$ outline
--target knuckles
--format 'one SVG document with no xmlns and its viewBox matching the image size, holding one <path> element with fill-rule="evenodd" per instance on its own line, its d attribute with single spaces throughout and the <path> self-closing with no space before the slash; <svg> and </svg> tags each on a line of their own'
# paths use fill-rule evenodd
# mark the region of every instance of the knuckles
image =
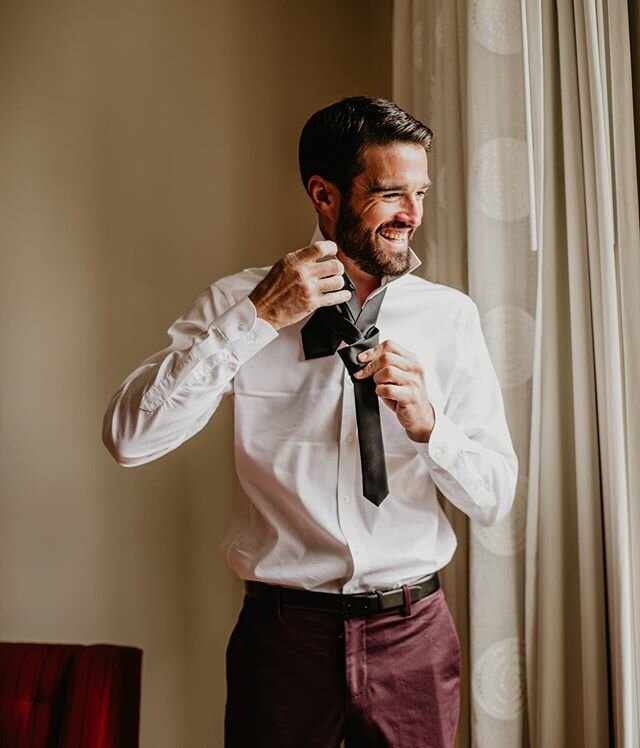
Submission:
<svg viewBox="0 0 640 748">
<path fill-rule="evenodd" d="M 282 257 L 279 263 L 283 271 L 288 271 L 296 266 L 297 262 L 297 259 L 294 252 L 290 252 Z"/>
<path fill-rule="evenodd" d="M 374 375 L 374 381 L 382 383 L 392 381 L 397 377 L 397 370 L 392 366 L 382 366 Z"/>
<path fill-rule="evenodd" d="M 378 384 L 376 387 L 376 394 L 380 397 L 390 399 L 391 391 L 389 385 L 383 384 Z"/>
<path fill-rule="evenodd" d="M 332 260 L 325 263 L 329 266 L 328 268 L 330 275 L 342 275 L 344 272 L 344 266 L 340 261 L 336 260 Z"/>
<path fill-rule="evenodd" d="M 290 269 L 291 277 L 294 282 L 299 285 L 306 286 L 309 279 L 309 274 L 306 267 L 300 264 L 294 264 Z"/>
</svg>

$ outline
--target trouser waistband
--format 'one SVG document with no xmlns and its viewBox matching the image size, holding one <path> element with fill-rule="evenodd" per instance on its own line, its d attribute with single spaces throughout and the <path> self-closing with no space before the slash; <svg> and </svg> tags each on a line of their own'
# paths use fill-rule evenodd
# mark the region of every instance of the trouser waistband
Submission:
<svg viewBox="0 0 640 748">
<path fill-rule="evenodd" d="M 400 610 L 408 614 L 410 605 L 436 592 L 440 587 L 439 576 L 435 573 L 425 579 L 396 589 L 357 594 L 336 594 L 275 586 L 255 581 L 244 582 L 247 598 L 276 602 L 281 606 L 340 614 L 344 618 L 365 617 Z"/>
</svg>

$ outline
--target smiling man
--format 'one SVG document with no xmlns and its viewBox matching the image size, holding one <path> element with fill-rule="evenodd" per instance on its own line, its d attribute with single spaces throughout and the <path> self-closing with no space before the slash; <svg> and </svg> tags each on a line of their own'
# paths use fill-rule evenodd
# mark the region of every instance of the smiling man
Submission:
<svg viewBox="0 0 640 748">
<path fill-rule="evenodd" d="M 518 466 L 505 421 L 501 394 L 473 302 L 464 294 L 413 275 L 419 263 L 409 243 L 422 220 L 432 134 L 429 128 L 387 100 L 353 96 L 313 114 L 302 131 L 299 152 L 301 177 L 319 219 L 311 245 L 289 253 L 269 268 L 246 270 L 211 284 L 169 331 L 171 345 L 148 359 L 127 378 L 110 403 L 104 422 L 103 440 L 120 465 L 139 465 L 166 454 L 204 427 L 225 395 L 234 395 L 236 467 L 239 483 L 238 516 L 223 548 L 227 562 L 246 584 L 246 598 L 227 650 L 226 745 L 232 748 L 295 746 L 335 748 L 344 738 L 348 747 L 452 748 L 459 709 L 459 642 L 437 575 L 455 554 L 456 538 L 438 502 L 436 490 L 473 519 L 484 524 L 498 523 L 511 508 Z"/>
</svg>

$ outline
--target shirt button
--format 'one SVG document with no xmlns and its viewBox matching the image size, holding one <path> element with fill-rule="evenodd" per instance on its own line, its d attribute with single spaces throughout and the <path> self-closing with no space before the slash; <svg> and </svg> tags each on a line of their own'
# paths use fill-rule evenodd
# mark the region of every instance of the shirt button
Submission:
<svg viewBox="0 0 640 748">
<path fill-rule="evenodd" d="M 343 498 L 344 503 L 350 503 L 351 499 L 352 498 L 348 495 L 344 495 Z"/>
<path fill-rule="evenodd" d="M 254 343 L 255 342 L 257 337 L 255 332 L 251 332 L 246 336 L 246 340 L 250 343 Z"/>
<path fill-rule="evenodd" d="M 436 459 L 438 459 L 442 457 L 442 451 L 440 448 L 436 447 L 432 448 L 431 452 L 433 457 Z"/>
<path fill-rule="evenodd" d="M 243 322 L 242 322 L 237 325 L 237 329 L 240 331 L 245 331 L 247 328 L 247 324 Z"/>
<path fill-rule="evenodd" d="M 352 433 L 349 433 L 345 438 L 345 443 L 349 445 L 353 444 L 354 440 L 354 437 Z"/>
</svg>

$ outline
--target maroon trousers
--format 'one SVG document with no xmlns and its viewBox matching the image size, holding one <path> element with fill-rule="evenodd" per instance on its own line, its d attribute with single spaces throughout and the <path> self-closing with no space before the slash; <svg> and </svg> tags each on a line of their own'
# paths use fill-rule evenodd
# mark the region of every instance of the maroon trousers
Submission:
<svg viewBox="0 0 640 748">
<path fill-rule="evenodd" d="M 404 610 L 363 618 L 344 620 L 336 614 L 282 607 L 273 602 L 246 598 L 227 650 L 227 699 L 225 733 L 225 748 L 337 748 L 344 738 L 347 748 L 453 748 L 459 711 L 459 641 L 442 589 Z"/>
</svg>

